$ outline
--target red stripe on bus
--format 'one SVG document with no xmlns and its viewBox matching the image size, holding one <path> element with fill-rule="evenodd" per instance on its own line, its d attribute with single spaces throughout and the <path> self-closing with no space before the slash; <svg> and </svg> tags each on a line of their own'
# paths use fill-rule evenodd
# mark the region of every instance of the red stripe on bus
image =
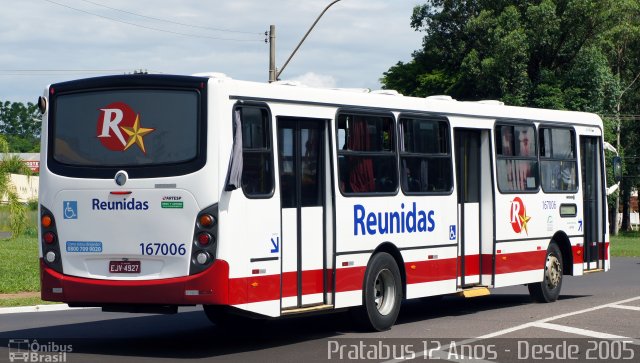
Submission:
<svg viewBox="0 0 640 363">
<path fill-rule="evenodd" d="M 233 278 L 229 278 L 229 266 L 226 261 L 216 260 L 211 268 L 197 275 L 175 278 L 155 280 L 103 280 L 74 277 L 60 274 L 49 268 L 41 260 L 42 299 L 53 301 L 95 303 L 136 303 L 159 304 L 225 304 L 234 305 L 255 302 L 278 300 L 282 297 L 290 297 L 297 296 L 297 272 L 287 272 L 279 274 Z M 404 263 L 407 284 L 413 284 L 455 279 L 458 273 L 457 269 L 458 257 L 448 259 L 419 261 Z M 546 250 L 496 255 L 496 274 L 543 269 Z M 366 269 L 365 265 L 335 269 L 335 292 L 358 291 L 362 289 Z M 333 271 L 319 269 L 303 271 L 303 282 L 302 286 L 304 295 L 324 293 L 325 289 L 324 283 L 328 283 L 327 292 L 331 287 Z M 479 258 L 475 256 L 466 256 L 467 275 L 479 274 L 479 262 L 482 258 L 483 271 L 491 272 L 493 255 L 483 255 Z M 52 294 L 52 288 L 63 288 L 63 294 Z M 186 290 L 200 291 L 199 295 L 185 295 Z"/>
<path fill-rule="evenodd" d="M 250 303 L 274 300 L 278 300 L 282 297 L 293 297 L 297 296 L 298 290 L 298 279 L 297 272 L 296 271 L 282 273 L 282 285 L 280 274 L 234 278 L 230 279 L 229 284 L 229 300 L 231 305 Z M 324 293 L 324 282 L 323 277 L 325 270 L 320 269 L 318 270 L 307 270 L 302 272 L 302 295 L 319 294 Z"/>
<path fill-rule="evenodd" d="M 411 262 L 405 263 L 405 268 L 407 284 L 411 284 L 440 281 L 443 280 L 455 279 L 457 274 L 456 266 L 457 258 L 449 258 L 451 259 L 432 260 Z"/>
<path fill-rule="evenodd" d="M 574 264 L 578 264 L 583 263 L 584 259 L 584 247 L 580 246 L 572 246 L 572 252 L 573 262 Z"/>
<path fill-rule="evenodd" d="M 229 304 L 229 264 L 223 260 L 216 260 L 210 268 L 199 274 L 182 277 L 152 280 L 109 280 L 84 278 L 60 274 L 47 266 L 41 258 L 40 265 L 42 287 L 41 296 L 43 300 L 65 302 L 72 302 L 98 305 L 112 303 L 153 304 Z M 203 294 L 193 296 L 185 294 L 186 290 L 198 291 Z M 53 288 L 62 288 L 62 293 L 52 293 Z"/>
<path fill-rule="evenodd" d="M 534 270 L 536 270 L 544 268 L 546 255 L 546 251 L 542 250 L 543 251 L 535 251 L 501 254 L 496 256 L 496 263 L 495 270 L 496 274 L 501 274 Z"/>
<path fill-rule="evenodd" d="M 364 277 L 366 268 L 365 266 L 355 266 L 357 267 L 341 268 L 337 269 L 335 273 L 336 275 L 336 292 L 344 292 L 357 290 L 361 290 L 363 286 Z"/>
<path fill-rule="evenodd" d="M 483 254 L 482 256 L 481 254 L 482 266 L 482 274 L 486 275 L 490 275 L 493 274 L 493 268 L 494 258 L 493 254 Z"/>
<path fill-rule="evenodd" d="M 282 297 L 288 297 L 297 296 L 297 272 L 283 272 L 282 275 Z"/>
</svg>

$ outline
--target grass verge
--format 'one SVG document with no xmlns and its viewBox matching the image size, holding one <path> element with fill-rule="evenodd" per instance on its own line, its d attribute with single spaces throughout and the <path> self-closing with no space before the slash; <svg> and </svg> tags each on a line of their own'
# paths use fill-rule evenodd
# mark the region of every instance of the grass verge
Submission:
<svg viewBox="0 0 640 363">
<path fill-rule="evenodd" d="M 43 301 L 38 297 L 26 297 L 6 298 L 2 298 L 0 295 L 0 308 L 5 307 L 33 306 L 36 305 L 59 304 L 59 303 Z"/>
<path fill-rule="evenodd" d="M 611 236 L 611 252 L 612 256 L 621 257 L 640 257 L 640 231 L 631 231 L 629 232 L 621 232 L 616 236 Z"/>
<path fill-rule="evenodd" d="M 0 294 L 6 294 L 22 292 L 36 292 L 40 290 L 39 275 L 39 267 L 37 237 L 22 236 L 14 239 L 6 239 L 0 240 Z"/>
</svg>

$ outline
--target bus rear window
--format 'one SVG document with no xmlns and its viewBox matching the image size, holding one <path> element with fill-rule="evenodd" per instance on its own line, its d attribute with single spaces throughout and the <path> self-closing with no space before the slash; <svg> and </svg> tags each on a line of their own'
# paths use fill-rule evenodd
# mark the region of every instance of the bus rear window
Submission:
<svg viewBox="0 0 640 363">
<path fill-rule="evenodd" d="M 52 131 L 50 141 L 53 160 L 62 164 L 77 167 L 136 167 L 183 163 L 195 159 L 198 155 L 199 93 L 191 90 L 111 90 L 61 94 L 56 97 Z"/>
</svg>

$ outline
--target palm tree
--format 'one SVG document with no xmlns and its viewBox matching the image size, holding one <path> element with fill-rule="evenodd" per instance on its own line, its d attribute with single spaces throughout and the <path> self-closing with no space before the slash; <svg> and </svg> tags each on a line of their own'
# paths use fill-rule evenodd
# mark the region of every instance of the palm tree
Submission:
<svg viewBox="0 0 640 363">
<path fill-rule="evenodd" d="M 9 224 L 13 239 L 22 234 L 26 227 L 27 223 L 27 211 L 25 205 L 19 201 L 17 193 L 14 186 L 10 182 L 10 173 L 16 173 L 30 175 L 31 171 L 22 161 L 17 155 L 9 156 L 9 145 L 3 135 L 0 135 L 0 150 L 2 157 L 0 160 L 0 196 L 7 195 L 9 210 Z"/>
</svg>

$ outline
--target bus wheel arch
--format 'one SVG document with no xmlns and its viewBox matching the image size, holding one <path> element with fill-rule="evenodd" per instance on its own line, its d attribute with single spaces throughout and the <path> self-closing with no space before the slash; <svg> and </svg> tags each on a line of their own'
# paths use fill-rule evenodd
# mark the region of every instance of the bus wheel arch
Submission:
<svg viewBox="0 0 640 363">
<path fill-rule="evenodd" d="M 565 275 L 573 275 L 573 258 L 572 247 L 569 238 L 563 231 L 560 231 L 555 233 L 550 243 L 555 243 L 559 248 L 562 255 L 563 273 Z"/>
</svg>

